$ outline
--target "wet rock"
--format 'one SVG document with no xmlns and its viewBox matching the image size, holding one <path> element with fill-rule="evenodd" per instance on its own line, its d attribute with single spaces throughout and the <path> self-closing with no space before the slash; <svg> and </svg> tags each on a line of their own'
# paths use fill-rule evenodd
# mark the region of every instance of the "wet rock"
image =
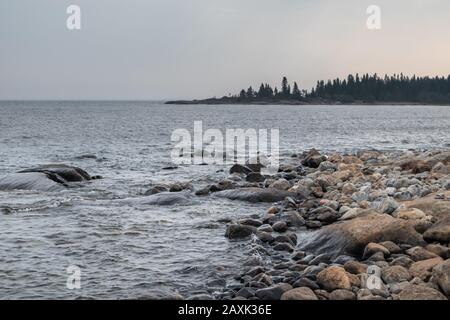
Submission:
<svg viewBox="0 0 450 320">
<path fill-rule="evenodd" d="M 396 283 L 405 281 L 409 281 L 412 277 L 406 268 L 405 268 L 401 266 L 388 266 L 390 267 L 383 268 L 381 272 L 381 277 L 385 283 L 389 284 L 392 283 Z"/>
<path fill-rule="evenodd" d="M 349 290 L 338 289 L 331 292 L 329 299 L 330 300 L 344 301 L 345 300 L 356 300 L 356 294 Z"/>
<path fill-rule="evenodd" d="M 265 284 L 266 286 L 270 286 L 273 285 L 274 281 L 273 283 L 272 277 L 265 273 L 261 273 L 257 275 L 252 279 L 252 282 L 255 282 Z"/>
<path fill-rule="evenodd" d="M 305 221 L 304 219 L 298 212 L 294 211 L 286 211 L 288 212 L 283 212 L 279 213 L 272 217 L 268 220 L 269 223 L 274 224 L 278 222 L 282 222 L 286 223 L 288 227 L 300 227 L 305 225 Z"/>
<path fill-rule="evenodd" d="M 421 245 L 425 244 L 422 237 L 414 228 L 410 222 L 402 219 L 398 219 L 386 214 L 371 213 L 364 216 L 340 223 L 329 225 L 314 233 L 307 239 L 300 243 L 300 249 L 308 252 L 329 253 L 332 258 L 342 254 L 356 255 L 360 256 L 368 243 L 373 242 L 392 241 L 396 243 L 403 243 L 413 245 Z"/>
<path fill-rule="evenodd" d="M 270 233 L 274 231 L 273 230 L 272 226 L 269 225 L 269 224 L 265 224 L 258 227 L 258 229 L 259 231 L 266 232 Z"/>
<path fill-rule="evenodd" d="M 324 206 L 316 209 L 310 212 L 311 217 L 315 220 L 317 220 L 323 223 L 332 223 L 336 221 L 340 218 L 340 214 L 331 208 Z"/>
<path fill-rule="evenodd" d="M 263 242 L 270 243 L 274 242 L 274 238 L 271 233 L 266 232 L 257 230 L 256 234 L 257 238 L 261 241 Z"/>
<path fill-rule="evenodd" d="M 236 294 L 236 296 L 241 297 L 248 299 L 254 296 L 255 296 L 256 290 L 254 288 L 246 287 L 242 287 Z"/>
<path fill-rule="evenodd" d="M 250 188 L 245 188 L 230 190 L 226 190 L 215 193 L 215 196 L 226 198 L 233 200 L 237 200 L 250 202 L 254 203 L 261 202 L 276 202 L 280 201 L 289 196 L 294 196 L 292 193 L 271 188 L 266 189 L 260 188 L 256 188 L 252 187 Z"/>
<path fill-rule="evenodd" d="M 326 264 L 330 263 L 330 256 L 326 254 L 321 254 L 317 256 L 309 262 L 309 265 L 317 265 L 321 263 L 326 263 Z"/>
<path fill-rule="evenodd" d="M 354 257 L 346 255 L 341 255 L 339 256 L 333 260 L 334 265 L 335 264 L 344 265 L 346 263 L 350 261 L 355 261 L 356 259 Z"/>
<path fill-rule="evenodd" d="M 317 276 L 317 281 L 321 287 L 328 291 L 332 291 L 338 289 L 344 289 L 351 290 L 351 285 L 350 280 L 344 268 L 335 266 L 331 266 L 320 272 Z"/>
<path fill-rule="evenodd" d="M 302 162 L 302 164 L 308 167 L 313 168 L 318 168 L 321 163 L 326 160 L 326 157 L 323 156 L 316 150 L 313 149 L 309 151 L 305 158 Z"/>
<path fill-rule="evenodd" d="M 439 287 L 447 296 L 450 296 L 450 260 L 447 260 L 439 264 L 434 267 L 432 272 L 433 280 Z"/>
<path fill-rule="evenodd" d="M 262 225 L 262 222 L 258 220 L 254 219 L 243 219 L 238 221 L 239 224 L 246 225 L 250 226 L 259 227 Z"/>
<path fill-rule="evenodd" d="M 407 254 L 415 261 L 418 261 L 432 259 L 438 257 L 437 255 L 431 252 L 430 252 L 423 248 L 419 246 L 417 246 L 407 250 L 406 253 Z"/>
<path fill-rule="evenodd" d="M 282 296 L 281 295 L 281 300 L 304 300 L 302 301 L 311 300 L 318 300 L 317 296 L 315 294 L 310 288 L 306 287 L 299 287 L 288 291 L 284 292 Z"/>
<path fill-rule="evenodd" d="M 253 278 L 258 275 L 265 272 L 265 269 L 263 267 L 259 266 L 258 266 L 256 267 L 255 267 L 246 272 L 245 274 L 248 275 Z"/>
<path fill-rule="evenodd" d="M 275 237 L 274 241 L 277 243 L 288 243 L 294 246 L 296 244 L 296 240 L 286 235 L 283 235 Z"/>
<path fill-rule="evenodd" d="M 176 183 L 174 183 L 169 186 L 169 191 L 172 192 L 180 192 L 186 190 L 193 190 L 193 187 L 191 183 L 189 182 L 184 182 L 186 183 L 180 182 Z"/>
<path fill-rule="evenodd" d="M 214 299 L 211 295 L 205 294 L 197 294 L 199 295 L 194 295 L 189 297 L 187 300 L 200 300 L 205 301 L 214 300 Z"/>
<path fill-rule="evenodd" d="M 394 295 L 394 299 L 399 300 L 448 300 L 443 294 L 436 290 L 428 287 L 410 284 L 404 288 L 398 295 Z"/>
<path fill-rule="evenodd" d="M 282 221 L 278 221 L 272 225 L 273 230 L 277 232 L 286 232 L 288 230 L 288 226 L 286 222 Z"/>
<path fill-rule="evenodd" d="M 303 259 L 306 255 L 304 251 L 297 251 L 293 254 L 292 259 L 292 260 L 297 261 Z"/>
<path fill-rule="evenodd" d="M 286 292 L 293 289 L 291 285 L 284 283 L 280 284 L 278 284 L 267 288 L 261 289 L 256 291 L 256 297 L 257 297 L 262 300 L 280 300 L 282 295 Z"/>
<path fill-rule="evenodd" d="M 310 229 L 318 229 L 322 227 L 322 223 L 320 221 L 314 220 L 309 220 L 305 222 L 306 227 Z"/>
<path fill-rule="evenodd" d="M 269 214 L 276 214 L 280 211 L 279 210 L 277 207 L 273 206 L 266 212 Z"/>
<path fill-rule="evenodd" d="M 294 282 L 293 286 L 294 288 L 303 287 L 307 287 L 313 290 L 316 290 L 321 288 L 313 281 L 307 278 L 301 278 Z"/>
<path fill-rule="evenodd" d="M 246 175 L 252 172 L 252 171 L 249 167 L 238 164 L 234 164 L 230 169 L 230 174 L 237 173 L 244 174 Z"/>
<path fill-rule="evenodd" d="M 259 173 L 257 172 L 252 172 L 247 175 L 246 180 L 248 182 L 263 182 L 265 179 L 265 177 Z"/>
<path fill-rule="evenodd" d="M 230 239 L 235 239 L 244 238 L 256 233 L 256 229 L 255 227 L 237 224 L 233 224 L 229 226 L 228 225 L 225 235 L 227 237 Z"/>
<path fill-rule="evenodd" d="M 145 194 L 146 195 L 152 195 L 165 192 L 167 192 L 170 190 L 165 186 L 153 186 L 153 187 L 146 191 Z"/>
<path fill-rule="evenodd" d="M 292 252 L 294 251 L 294 247 L 291 244 L 287 243 L 278 243 L 272 248 L 276 251 L 281 251 Z"/>
<path fill-rule="evenodd" d="M 369 267 L 365 264 L 357 261 L 349 261 L 344 264 L 344 269 L 348 272 L 352 274 L 358 275 L 359 274 L 363 274 L 367 273 L 367 268 Z"/>
<path fill-rule="evenodd" d="M 291 187 L 289 181 L 285 179 L 279 179 L 277 180 L 271 184 L 270 184 L 269 188 L 271 188 L 285 191 L 289 189 Z"/>
</svg>

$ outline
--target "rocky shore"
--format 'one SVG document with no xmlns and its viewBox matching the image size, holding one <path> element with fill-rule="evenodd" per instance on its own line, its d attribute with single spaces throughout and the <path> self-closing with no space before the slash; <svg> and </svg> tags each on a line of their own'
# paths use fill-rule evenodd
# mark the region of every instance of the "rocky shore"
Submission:
<svg viewBox="0 0 450 320">
<path fill-rule="evenodd" d="M 267 203 L 267 212 L 254 212 L 235 221 L 224 219 L 218 222 L 224 224 L 224 236 L 233 241 L 251 244 L 251 251 L 242 266 L 243 272 L 234 276 L 234 282 L 224 278 L 208 284 L 212 291 L 187 297 L 176 295 L 158 298 L 177 299 L 322 300 L 449 300 L 450 290 L 450 151 L 426 151 L 388 152 L 366 151 L 351 155 L 339 154 L 324 154 L 316 150 L 311 150 L 284 160 L 275 176 L 263 176 L 260 164 L 235 165 L 231 167 L 227 178 L 197 190 L 191 183 L 174 183 L 170 185 L 154 185 L 140 197 L 119 200 L 140 205 L 188 205 L 206 196 L 253 203 Z M 22 171 L 0 179 L 0 190 L 17 189 L 51 191 L 76 186 L 80 183 L 102 177 L 92 176 L 80 168 L 62 165 L 49 165 Z"/>
<path fill-rule="evenodd" d="M 266 177 L 261 174 L 258 166 L 246 166 L 236 165 L 231 168 L 229 178 L 197 191 L 197 195 L 211 195 L 241 201 L 273 203 L 264 215 L 255 214 L 237 221 L 228 222 L 225 234 L 231 241 L 252 241 L 254 254 L 243 262 L 245 269 L 243 273 L 236 277 L 237 283 L 227 286 L 221 295 L 221 299 L 306 300 L 446 300 L 450 297 L 450 151 L 385 153 L 374 151 L 361 152 L 355 155 L 330 154 L 326 155 L 314 150 L 293 157 L 281 165 L 279 172 L 276 176 Z"/>
</svg>

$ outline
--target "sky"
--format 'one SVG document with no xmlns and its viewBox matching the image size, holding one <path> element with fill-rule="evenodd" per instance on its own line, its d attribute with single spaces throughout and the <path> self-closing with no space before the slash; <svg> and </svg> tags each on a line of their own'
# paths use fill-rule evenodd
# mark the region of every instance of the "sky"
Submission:
<svg viewBox="0 0 450 320">
<path fill-rule="evenodd" d="M 365 73 L 419 75 L 450 75 L 450 1 L 444 0 L 214 0 L 0 0 L 0 99 L 76 99 L 147 100 L 204 98 L 238 93 L 241 88 L 258 87 L 261 81 L 278 86 L 283 75 L 291 81 L 297 81 L 301 88 L 310 89 L 317 80 L 344 77 L 350 73 Z M 81 30 L 70 30 L 66 28 L 67 7 L 74 4 L 81 8 Z M 369 16 L 366 12 L 368 5 L 378 5 L 381 10 L 381 30 L 368 30 L 366 23 Z"/>
</svg>

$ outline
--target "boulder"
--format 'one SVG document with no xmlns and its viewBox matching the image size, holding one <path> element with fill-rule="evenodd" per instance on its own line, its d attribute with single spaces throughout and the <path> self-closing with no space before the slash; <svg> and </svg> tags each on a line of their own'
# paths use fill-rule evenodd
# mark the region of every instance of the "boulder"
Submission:
<svg viewBox="0 0 450 320">
<path fill-rule="evenodd" d="M 331 293 L 329 297 L 329 300 L 341 301 L 350 300 L 356 300 L 356 294 L 349 290 L 337 289 L 339 290 L 335 290 L 332 292 Z"/>
<path fill-rule="evenodd" d="M 279 284 L 266 288 L 257 290 L 255 296 L 262 300 L 280 300 L 283 294 L 288 291 L 292 290 L 293 288 L 292 286 L 286 283 L 281 283 L 283 284 Z"/>
<path fill-rule="evenodd" d="M 447 260 L 439 264 L 434 267 L 432 272 L 433 280 L 445 294 L 449 297 L 450 295 L 450 259 Z"/>
<path fill-rule="evenodd" d="M 346 272 L 344 268 L 336 266 L 331 266 L 318 273 L 317 278 L 319 285 L 323 288 L 328 291 L 332 291 L 338 289 L 347 289 L 347 290 L 351 289 L 351 283 L 349 277 Z"/>
<path fill-rule="evenodd" d="M 407 254 L 415 261 L 419 261 L 431 259 L 438 257 L 436 254 L 429 251 L 419 246 L 417 246 L 407 250 L 406 253 Z"/>
<path fill-rule="evenodd" d="M 288 230 L 288 226 L 286 222 L 282 221 L 278 221 L 273 224 L 272 227 L 275 232 L 286 232 Z"/>
<path fill-rule="evenodd" d="M 386 257 L 390 255 L 390 254 L 389 250 L 385 247 L 379 244 L 375 243 L 369 243 L 365 248 L 363 255 L 363 259 L 366 259 L 370 257 L 376 253 L 381 252 L 385 258 Z"/>
<path fill-rule="evenodd" d="M 245 238 L 255 233 L 256 233 L 257 229 L 255 227 L 246 225 L 236 224 L 232 224 L 227 227 L 225 235 L 227 238 L 232 239 Z"/>
<path fill-rule="evenodd" d="M 436 254 L 444 259 L 449 259 L 450 257 L 450 248 L 442 245 L 436 244 L 430 244 L 426 246 L 425 249 Z"/>
<path fill-rule="evenodd" d="M 326 157 L 322 156 L 317 150 L 313 149 L 307 153 L 307 154 L 305 158 L 302 162 L 302 164 L 308 167 L 313 168 L 318 168 L 321 163 L 326 160 Z"/>
<path fill-rule="evenodd" d="M 270 184 L 269 188 L 273 188 L 274 189 L 286 191 L 287 190 L 291 187 L 289 181 L 285 179 L 279 179 L 277 180 L 271 184 Z"/>
<path fill-rule="evenodd" d="M 397 283 L 411 280 L 412 277 L 407 269 L 401 266 L 390 266 L 382 269 L 381 273 L 381 277 L 386 284 Z"/>
<path fill-rule="evenodd" d="M 402 252 L 403 250 L 397 245 L 391 241 L 385 241 L 380 243 L 378 243 L 387 249 L 392 254 L 398 254 Z"/>
<path fill-rule="evenodd" d="M 408 284 L 399 294 L 393 295 L 394 299 L 399 300 L 448 300 L 442 293 L 437 290 L 433 289 L 429 287 L 416 285 L 412 284 Z"/>
<path fill-rule="evenodd" d="M 310 288 L 306 287 L 299 287 L 294 289 L 284 292 L 281 297 L 281 300 L 318 300 L 317 296 L 315 294 Z"/>
<path fill-rule="evenodd" d="M 249 167 L 238 164 L 234 164 L 230 169 L 230 174 L 237 173 L 246 174 L 246 175 L 252 172 L 252 171 Z"/>
<path fill-rule="evenodd" d="M 247 175 L 246 180 L 248 182 L 263 182 L 265 179 L 265 177 L 261 174 L 257 172 L 252 172 Z"/>
<path fill-rule="evenodd" d="M 420 245 L 424 245 L 425 243 L 422 237 L 414 228 L 414 224 L 409 221 L 401 219 L 397 219 L 389 215 L 372 212 L 365 215 L 365 216 L 327 226 L 319 230 L 314 232 L 311 236 L 299 243 L 300 249 L 304 251 L 315 253 L 329 253 L 333 259 L 342 254 L 348 254 L 357 256 L 361 256 L 367 244 L 373 242 L 392 241 L 399 244 Z"/>
<path fill-rule="evenodd" d="M 362 274 L 366 274 L 368 266 L 367 265 L 357 261 L 349 261 L 344 264 L 344 269 L 348 272 L 355 275 Z"/>
<path fill-rule="evenodd" d="M 426 241 L 432 242 L 434 241 L 441 242 L 445 243 L 450 242 L 450 216 L 449 216 L 436 223 L 427 230 L 424 232 L 423 236 Z M 450 211 L 447 212 L 450 213 Z"/>
<path fill-rule="evenodd" d="M 420 278 L 422 280 L 426 280 L 431 276 L 431 272 L 434 267 L 439 264 L 443 261 L 443 259 L 439 257 L 426 260 L 424 260 L 412 263 L 409 269 L 410 274 L 414 277 Z"/>
</svg>

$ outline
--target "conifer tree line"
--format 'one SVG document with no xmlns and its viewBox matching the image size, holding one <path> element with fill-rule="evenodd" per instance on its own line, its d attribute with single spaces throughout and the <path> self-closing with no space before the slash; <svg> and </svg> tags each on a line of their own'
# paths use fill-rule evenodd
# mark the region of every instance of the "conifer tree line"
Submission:
<svg viewBox="0 0 450 320">
<path fill-rule="evenodd" d="M 262 83 L 257 91 L 251 87 L 241 90 L 240 94 L 233 97 L 241 101 L 276 100 L 289 100 L 308 101 L 321 99 L 345 103 L 349 103 L 361 101 L 366 103 L 383 102 L 439 103 L 450 103 L 450 75 L 447 77 L 419 77 L 415 76 L 409 77 L 402 74 L 389 76 L 380 77 L 376 74 L 372 75 L 366 74 L 362 76 L 357 75 L 350 75 L 344 79 L 337 79 L 325 81 L 318 81 L 317 84 L 311 91 L 301 90 L 296 82 L 291 86 L 286 77 L 283 77 L 280 88 L 272 88 L 268 83 Z"/>
</svg>

